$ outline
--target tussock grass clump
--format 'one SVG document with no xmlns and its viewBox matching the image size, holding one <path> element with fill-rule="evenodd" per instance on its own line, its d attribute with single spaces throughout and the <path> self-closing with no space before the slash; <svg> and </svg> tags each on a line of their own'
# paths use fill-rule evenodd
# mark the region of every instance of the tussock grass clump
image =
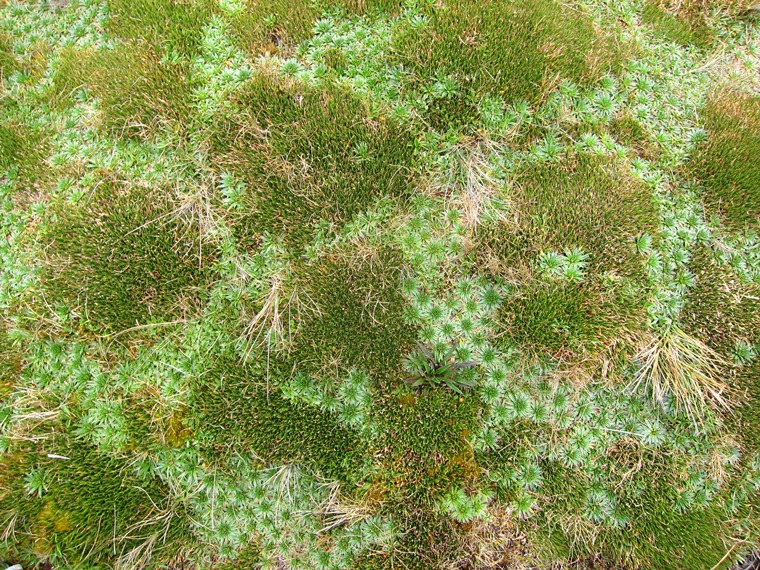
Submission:
<svg viewBox="0 0 760 570">
<path fill-rule="evenodd" d="M 657 403 L 665 404 L 668 399 L 672 398 L 677 408 L 683 409 L 687 415 L 697 421 L 712 402 L 726 409 L 730 406 L 724 396 L 727 386 L 721 379 L 721 356 L 700 340 L 690 335 L 677 326 L 673 326 L 652 339 L 638 354 L 641 365 L 632 388 L 634 389 L 642 384 L 648 387 Z"/>
<path fill-rule="evenodd" d="M 467 0 L 435 5 L 429 9 L 430 24 L 420 29 L 410 29 L 395 41 L 396 55 L 419 81 L 421 87 L 443 77 L 452 77 L 457 86 L 455 93 L 432 106 L 429 119 L 434 126 L 466 123 L 475 117 L 476 98 L 487 94 L 500 97 L 509 103 L 524 100 L 536 103 L 560 78 L 582 83 L 596 78 L 619 65 L 622 51 L 613 38 L 596 28 L 588 16 L 576 8 L 570 8 L 552 0 L 520 0 L 513 2 L 486 2 Z"/>
<path fill-rule="evenodd" d="M 234 232 L 245 246 L 255 245 L 263 232 L 283 236 L 289 245 L 302 246 L 313 233 L 315 225 L 321 218 L 340 225 L 369 208 L 382 196 L 408 196 L 408 168 L 412 155 L 411 135 L 392 121 L 382 122 L 371 118 L 367 108 L 357 96 L 339 87 L 329 86 L 321 90 L 283 84 L 275 78 L 262 73 L 239 91 L 235 98 L 231 120 L 224 121 L 211 136 L 211 152 L 219 166 L 234 173 L 246 183 L 242 212 L 234 222 Z"/>
<path fill-rule="evenodd" d="M 128 40 L 146 40 L 158 54 L 173 53 L 190 57 L 198 53 L 200 43 L 203 37 L 203 29 L 213 15 L 220 11 L 218 4 L 212 0 L 109 0 L 110 17 L 107 30 L 113 36 Z"/>
<path fill-rule="evenodd" d="M 278 378 L 267 381 L 262 374 L 256 373 L 235 360 L 223 357 L 210 372 L 197 380 L 191 389 L 192 399 L 188 412 L 188 423 L 205 450 L 209 461 L 216 462 L 234 452 L 253 453 L 269 464 L 302 462 L 328 479 L 351 480 L 352 473 L 358 466 L 364 447 L 355 431 L 340 424 L 336 415 L 316 407 L 286 400 L 276 387 Z"/>
<path fill-rule="evenodd" d="M 746 228 L 757 230 L 760 217 L 760 163 L 757 159 L 760 154 L 760 96 L 746 94 L 730 88 L 726 88 L 712 93 L 702 113 L 705 127 L 708 133 L 708 141 L 697 150 L 686 167 L 686 173 L 695 177 L 704 185 L 703 200 L 708 212 L 717 216 L 725 227 L 733 231 L 741 231 Z"/>
<path fill-rule="evenodd" d="M 643 231 L 656 232 L 657 212 L 649 191 L 623 171 L 622 167 L 609 159 L 580 157 L 564 165 L 534 165 L 518 174 L 511 199 L 514 213 L 513 218 L 481 231 L 480 263 L 483 268 L 513 283 L 524 285 L 500 308 L 500 324 L 504 330 L 504 337 L 522 346 L 529 353 L 556 352 L 565 349 L 594 351 L 617 335 L 624 337 L 643 323 L 648 282 L 640 256 L 634 248 L 634 238 Z M 587 252 L 589 256 L 583 275 L 571 282 L 548 280 L 536 274 L 535 268 L 543 252 L 570 250 L 574 248 Z"/>
<path fill-rule="evenodd" d="M 212 279 L 213 251 L 202 243 L 197 225 L 190 224 L 175 207 L 169 196 L 159 189 L 152 190 L 111 179 L 103 179 L 94 191 L 77 205 L 59 204 L 53 208 L 54 215 L 41 232 L 41 240 L 47 259 L 45 267 L 43 288 L 47 301 L 56 304 L 65 304 L 82 319 L 82 324 L 97 332 L 116 332 L 149 323 L 172 321 L 191 313 L 204 288 Z"/>
<path fill-rule="evenodd" d="M 414 344 L 417 330 L 406 322 L 403 313 L 406 302 L 401 289 L 401 275 L 402 259 L 398 253 L 389 249 L 381 249 L 356 258 L 331 256 L 306 269 L 303 274 L 303 288 L 318 310 L 311 313 L 300 327 L 295 338 L 291 357 L 301 370 L 312 372 L 332 372 L 357 368 L 383 379 L 401 378 L 403 357 Z"/>
<path fill-rule="evenodd" d="M 101 125 L 105 131 L 115 136 L 148 138 L 161 129 L 173 134 L 182 133 L 192 117 L 191 87 L 189 82 L 187 65 L 180 63 L 168 63 L 162 60 L 158 53 L 144 43 L 130 42 L 116 45 L 113 49 L 97 51 L 68 49 L 63 51 L 53 83 L 52 102 L 59 106 L 71 100 L 71 96 L 81 87 L 87 87 L 98 100 L 101 113 Z"/>
</svg>

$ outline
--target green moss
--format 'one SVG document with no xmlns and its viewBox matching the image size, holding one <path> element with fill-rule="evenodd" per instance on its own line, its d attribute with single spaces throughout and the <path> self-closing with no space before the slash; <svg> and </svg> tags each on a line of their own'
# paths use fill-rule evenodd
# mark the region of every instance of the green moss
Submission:
<svg viewBox="0 0 760 570">
<path fill-rule="evenodd" d="M 140 136 L 147 138 L 161 130 L 174 134 L 182 134 L 192 119 L 191 86 L 189 82 L 187 64 L 164 62 L 153 49 L 141 43 L 122 43 L 111 49 L 101 51 L 66 49 L 62 51 L 53 80 L 51 91 L 48 96 L 52 105 L 59 107 L 71 103 L 77 90 L 86 86 L 98 100 L 101 113 L 101 125 L 106 132 L 115 136 L 128 137 Z"/>
<path fill-rule="evenodd" d="M 335 415 L 307 405 L 286 400 L 274 386 L 276 379 L 271 379 L 268 391 L 266 376 L 249 370 L 234 360 L 221 359 L 213 369 L 196 382 L 192 390 L 192 402 L 188 409 L 187 422 L 203 445 L 209 461 L 216 462 L 235 452 L 248 453 L 252 451 L 268 463 L 284 463 L 303 462 L 326 478 L 351 481 L 354 472 L 361 463 L 364 447 L 356 432 L 341 425 Z"/>
<path fill-rule="evenodd" d="M 577 352 L 592 351 L 604 341 L 610 338 L 618 330 L 615 311 L 618 307 L 584 285 L 534 282 L 506 301 L 499 315 L 499 322 L 504 332 L 504 339 L 513 345 L 519 346 L 531 356 L 552 355 L 560 358 L 567 351 Z"/>
<path fill-rule="evenodd" d="M 582 157 L 563 165 L 532 166 L 517 175 L 513 200 L 515 219 L 481 231 L 479 253 L 482 268 L 510 281 L 518 279 L 526 285 L 505 301 L 500 311 L 500 322 L 511 340 L 518 343 L 531 354 L 563 349 L 592 350 L 610 340 L 616 335 L 639 327 L 644 320 L 647 280 L 640 255 L 635 251 L 634 238 L 644 232 L 655 233 L 658 217 L 652 198 L 645 186 L 628 176 L 621 166 L 610 160 Z M 560 251 L 576 247 L 591 255 L 583 279 L 579 284 L 564 284 L 540 278 L 534 274 L 541 252 Z"/>
<path fill-rule="evenodd" d="M 374 443 L 378 451 L 376 455 L 387 477 L 392 480 L 398 508 L 418 508 L 431 498 L 439 497 L 454 485 L 461 484 L 471 489 L 477 487 L 481 473 L 469 441 L 479 427 L 481 403 L 472 391 L 462 397 L 447 390 L 434 391 L 427 395 L 418 397 L 412 396 L 404 389 L 386 397 L 376 404 L 375 416 L 381 427 L 381 435 Z"/>
<path fill-rule="evenodd" d="M 9 95 L 0 101 L 0 172 L 7 170 L 16 174 L 22 183 L 23 188 L 27 190 L 38 189 L 39 185 L 47 180 L 50 169 L 45 162 L 49 148 L 47 133 L 41 128 L 33 128 L 28 124 L 18 119 L 19 113 L 18 102 Z"/>
<path fill-rule="evenodd" d="M 650 450 L 643 450 L 634 444 L 632 449 L 610 450 L 610 460 L 605 467 L 611 479 L 621 481 L 615 487 L 616 511 L 628 519 L 627 525 L 621 527 L 593 524 L 594 532 L 589 534 L 591 522 L 583 514 L 586 493 L 594 488 L 583 469 L 569 469 L 556 462 L 548 462 L 542 465 L 544 496 L 555 498 L 547 509 L 540 511 L 525 524 L 525 530 L 534 536 L 545 553 L 553 559 L 575 559 L 599 555 L 626 568 L 679 570 L 684 568 L 710 570 L 727 552 L 726 542 L 731 532 L 726 511 L 722 507 L 722 500 L 718 498 L 705 508 L 696 507 L 682 514 L 673 507 L 679 494 L 673 477 L 684 468 L 682 457 L 666 457 Z"/>
<path fill-rule="evenodd" d="M 268 2 L 259 2 L 255 0 L 248 0 L 243 11 L 231 19 L 231 33 L 238 46 L 252 55 L 271 54 L 287 50 L 312 36 L 312 29 L 321 12 L 315 3 L 307 2 L 289 2 L 285 0 L 275 0 Z"/>
<path fill-rule="evenodd" d="M 642 14 L 642 23 L 651 26 L 657 36 L 663 39 L 685 46 L 693 45 L 705 48 L 710 46 L 715 41 L 715 34 L 702 19 L 693 17 L 680 17 L 664 10 L 660 2 L 650 0 L 644 6 Z"/>
<path fill-rule="evenodd" d="M 746 228 L 757 229 L 760 218 L 760 161 L 756 160 L 760 153 L 760 96 L 754 96 L 727 89 L 711 95 L 703 111 L 704 126 L 708 132 L 708 140 L 694 155 L 686 167 L 686 172 L 704 185 L 703 200 L 708 212 L 717 216 L 726 228 L 733 231 L 740 231 Z"/>
<path fill-rule="evenodd" d="M 405 387 L 393 391 L 393 383 L 382 388 L 386 394 L 375 403 L 373 415 L 380 434 L 373 442 L 373 455 L 381 470 L 382 476 L 375 483 L 383 500 L 383 512 L 393 516 L 395 523 L 403 530 L 395 549 L 386 555 L 369 557 L 361 562 L 368 568 L 387 568 L 406 567 L 418 569 L 442 567 L 453 560 L 460 545 L 461 528 L 447 516 L 429 507 L 453 486 L 463 486 L 472 492 L 479 488 L 482 471 L 476 460 L 470 441 L 480 426 L 481 403 L 473 391 L 461 396 L 446 390 L 433 391 L 427 395 L 418 397 Z"/>
<path fill-rule="evenodd" d="M 0 32 L 0 83 L 11 74 L 19 69 L 19 65 L 12 48 L 13 48 L 11 40 L 8 35 L 3 32 Z"/>
<path fill-rule="evenodd" d="M 148 323 L 172 321 L 193 311 L 205 287 L 213 277 L 211 250 L 200 243 L 199 229 L 176 212 L 168 195 L 160 190 L 149 192 L 142 188 L 103 178 L 92 194 L 76 206 L 60 203 L 52 208 L 53 217 L 41 231 L 41 241 L 50 260 L 45 269 L 43 287 L 47 300 L 54 305 L 64 304 L 80 315 L 83 325 L 96 332 L 113 332 Z"/>
<path fill-rule="evenodd" d="M 110 19 L 106 30 L 115 37 L 130 40 L 142 39 L 148 42 L 161 56 L 165 53 L 181 54 L 189 57 L 198 54 L 200 42 L 203 38 L 203 29 L 213 15 L 219 12 L 218 4 L 212 0 L 194 0 L 189 2 L 180 0 L 109 0 Z"/>
<path fill-rule="evenodd" d="M 362 369 L 377 378 L 396 378 L 400 377 L 403 358 L 415 341 L 416 330 L 406 322 L 403 313 L 406 302 L 401 291 L 402 256 L 393 250 L 382 249 L 369 252 L 365 258 L 351 259 L 349 251 L 345 257 L 330 257 L 304 269 L 302 286 L 307 298 L 314 303 L 314 312 L 306 305 L 306 319 L 295 336 L 292 354 L 292 367 L 311 373 L 334 371 L 336 366 L 343 370 Z"/>
<path fill-rule="evenodd" d="M 156 534 L 158 539 L 153 557 L 154 564 L 170 560 L 192 541 L 183 507 L 173 504 L 169 496 L 169 489 L 157 479 L 140 479 L 131 474 L 128 463 L 124 460 L 108 458 L 86 445 L 58 440 L 59 444 L 48 451 L 69 459 L 57 459 L 38 453 L 14 453 L 4 456 L 0 466 L 0 486 L 6 491 L 0 495 L 0 518 L 16 517 L 15 536 L 20 542 L 12 550 L 26 557 L 29 563 L 36 562 L 33 557 L 48 558 L 55 564 L 77 565 L 86 562 L 111 563 L 119 556 L 140 545 L 142 541 Z M 45 472 L 46 488 L 41 494 L 30 494 L 24 488 L 25 477 L 33 470 Z M 139 533 L 128 529 L 137 523 L 141 524 Z M 170 516 L 158 519 L 159 509 Z"/>
<path fill-rule="evenodd" d="M 737 405 L 735 413 L 728 415 L 725 420 L 730 430 L 744 441 L 748 450 L 760 450 L 760 362 L 756 356 L 753 362 L 740 366 L 735 363 L 733 352 L 737 342 L 760 345 L 760 287 L 742 283 L 729 269 L 719 264 L 709 250 L 700 247 L 695 253 L 691 268 L 695 275 L 695 285 L 687 294 L 680 318 L 686 331 L 705 342 L 729 363 L 721 368 L 724 377 L 734 391 L 729 399 Z"/>
<path fill-rule="evenodd" d="M 622 144 L 631 149 L 646 160 L 655 161 L 658 156 L 658 150 L 656 144 L 644 126 L 629 113 L 623 113 L 618 115 L 609 123 L 609 131 L 612 136 Z"/>
<path fill-rule="evenodd" d="M 475 115 L 475 101 L 485 94 L 502 97 L 506 102 L 538 101 L 560 77 L 584 84 L 619 65 L 620 48 L 581 11 L 568 9 L 554 0 L 521 0 L 513 2 L 484 2 L 476 0 L 438 3 L 429 10 L 430 24 L 421 29 L 410 29 L 397 38 L 395 48 L 399 59 L 414 75 L 422 90 L 438 77 L 452 76 L 460 88 L 458 94 L 432 104 L 429 119 L 434 126 L 468 123 Z"/>
<path fill-rule="evenodd" d="M 285 0 L 271 0 L 267 2 L 260 2 L 256 0 L 246 0 L 244 9 L 231 19 L 231 33 L 237 45 L 251 55 L 272 54 L 288 54 L 300 43 L 312 37 L 315 23 L 326 11 L 342 10 L 351 15 L 374 14 L 396 15 L 400 10 L 403 3 L 397 0 L 328 0 L 320 2 L 289 2 Z"/>
<path fill-rule="evenodd" d="M 216 165 L 236 173 L 247 182 L 244 211 L 235 222 L 234 231 L 245 246 L 254 246 L 263 232 L 283 236 L 289 244 L 302 247 L 310 238 L 320 217 L 339 224 L 370 207 L 382 196 L 407 196 L 410 190 L 407 179 L 412 150 L 410 134 L 391 121 L 383 122 L 371 119 L 364 104 L 356 95 L 333 85 L 320 90 L 281 85 L 276 78 L 261 75 L 253 80 L 235 96 L 233 120 L 223 121 L 211 140 Z M 363 154 L 356 151 L 361 148 L 367 151 Z"/>
<path fill-rule="evenodd" d="M 49 169 L 45 165 L 44 161 L 47 151 L 47 142 L 41 133 L 31 129 L 26 125 L 13 121 L 0 126 L 0 170 L 8 169 L 16 172 L 27 188 L 36 182 L 45 179 Z"/>
</svg>

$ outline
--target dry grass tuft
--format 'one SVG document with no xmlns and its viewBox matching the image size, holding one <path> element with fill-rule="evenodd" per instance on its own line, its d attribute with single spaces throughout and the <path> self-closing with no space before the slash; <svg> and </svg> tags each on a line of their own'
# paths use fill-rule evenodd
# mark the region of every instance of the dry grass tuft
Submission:
<svg viewBox="0 0 760 570">
<path fill-rule="evenodd" d="M 428 184 L 429 191 L 444 196 L 445 200 L 461 211 L 463 224 L 473 232 L 486 219 L 493 221 L 507 221 L 506 214 L 502 209 L 494 207 L 494 201 L 504 198 L 504 183 L 494 175 L 491 159 L 498 151 L 496 143 L 487 139 L 477 138 L 458 143 L 451 152 L 448 168 L 434 174 Z"/>
<path fill-rule="evenodd" d="M 700 418 L 704 410 L 711 402 L 727 409 L 730 405 L 724 396 L 727 386 L 720 378 L 721 366 L 725 365 L 723 357 L 697 338 L 675 326 L 664 333 L 655 337 L 636 355 L 642 366 L 629 389 L 634 390 L 643 384 L 651 390 L 653 396 L 658 403 L 663 404 L 670 398 L 674 400 L 676 407 L 684 410 L 694 421 Z"/>
</svg>

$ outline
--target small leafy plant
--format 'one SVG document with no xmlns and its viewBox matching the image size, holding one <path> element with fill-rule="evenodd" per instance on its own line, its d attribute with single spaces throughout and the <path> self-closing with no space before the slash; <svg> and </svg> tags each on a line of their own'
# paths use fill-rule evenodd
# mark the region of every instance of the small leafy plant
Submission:
<svg viewBox="0 0 760 570">
<path fill-rule="evenodd" d="M 433 388 L 446 387 L 457 393 L 461 394 L 464 389 L 472 388 L 477 384 L 473 374 L 461 373 L 475 367 L 478 363 L 471 361 L 457 363 L 455 350 L 447 345 L 433 347 L 431 345 L 418 343 L 418 348 L 407 357 L 406 366 L 411 375 L 405 379 L 406 383 L 426 394 Z"/>
</svg>

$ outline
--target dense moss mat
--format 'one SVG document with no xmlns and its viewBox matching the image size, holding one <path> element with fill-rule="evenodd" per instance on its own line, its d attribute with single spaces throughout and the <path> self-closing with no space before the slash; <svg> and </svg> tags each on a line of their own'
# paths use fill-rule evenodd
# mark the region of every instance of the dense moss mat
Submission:
<svg viewBox="0 0 760 570">
<path fill-rule="evenodd" d="M 250 450 L 267 463 L 304 463 L 326 478 L 351 481 L 361 463 L 365 448 L 357 432 L 340 424 L 336 415 L 313 406 L 285 399 L 276 387 L 276 378 L 267 381 L 266 372 L 253 372 L 239 362 L 229 358 L 223 358 L 192 387 L 192 400 L 188 409 L 188 425 L 202 445 L 210 463 L 221 461 L 232 453 L 245 453 Z"/>
<path fill-rule="evenodd" d="M 0 32 L 0 82 L 1 82 L 12 73 L 19 69 L 19 64 L 12 50 L 12 44 L 10 38 L 4 32 Z"/>
<path fill-rule="evenodd" d="M 59 107 L 73 102 L 77 91 L 85 86 L 99 102 L 101 126 L 106 133 L 119 137 L 136 137 L 150 138 L 162 130 L 167 135 L 183 134 L 192 120 L 193 112 L 191 95 L 192 87 L 188 79 L 189 67 L 181 62 L 169 62 L 153 47 L 143 42 L 132 41 L 118 44 L 111 49 L 94 51 L 90 50 L 68 49 L 63 51 L 54 76 L 49 98 L 52 104 Z"/>
<path fill-rule="evenodd" d="M 76 206 L 60 203 L 52 207 L 49 223 L 42 229 L 40 239 L 48 256 L 43 277 L 43 288 L 47 301 L 54 306 L 66 305 L 79 317 L 83 326 L 97 333 L 115 332 L 150 323 L 171 321 L 192 314 L 206 286 L 213 280 L 213 248 L 202 243 L 198 227 L 182 213 L 160 189 L 152 190 L 117 180 L 104 178 L 90 196 L 85 196 Z"/>
<path fill-rule="evenodd" d="M 454 80 L 456 86 L 429 107 L 427 118 L 434 127 L 470 124 L 476 116 L 478 98 L 487 95 L 498 96 L 508 103 L 520 101 L 538 102 L 561 78 L 584 84 L 618 67 L 624 50 L 614 39 L 595 27 L 591 19 L 580 10 L 571 10 L 552 0 L 520 0 L 513 2 L 484 2 L 467 0 L 437 4 L 428 9 L 431 24 L 421 29 L 413 28 L 399 35 L 394 44 L 397 58 L 417 80 L 419 89 L 423 92 L 438 79 Z"/>
<path fill-rule="evenodd" d="M 47 448 L 33 449 L 29 446 L 15 450 L 0 464 L 0 518 L 10 525 L 10 538 L 0 542 L 0 551 L 5 556 L 32 565 L 47 559 L 70 566 L 114 563 L 116 559 L 151 540 L 155 541 L 150 552 L 155 562 L 169 562 L 193 542 L 182 503 L 174 503 L 168 488 L 157 479 L 141 479 L 132 474 L 129 463 L 125 460 L 107 457 L 85 444 L 61 440 Z"/>
<path fill-rule="evenodd" d="M 443 566 L 454 559 L 461 544 L 457 537 L 461 529 L 447 516 L 430 508 L 432 504 L 454 488 L 463 488 L 472 494 L 480 488 L 482 471 L 476 460 L 471 441 L 480 424 L 482 405 L 473 391 L 461 396 L 448 391 L 437 391 L 421 397 L 404 387 L 391 392 L 392 386 L 384 388 L 389 394 L 375 403 L 373 415 L 380 434 L 372 441 L 373 454 L 380 467 L 383 478 L 375 481 L 374 493 L 383 501 L 383 510 L 397 519 L 405 531 L 394 551 L 363 561 L 367 568 L 392 568 L 400 566 L 419 569 Z"/>
<path fill-rule="evenodd" d="M 629 442 L 630 449 L 621 449 L 618 457 L 606 464 L 605 468 L 622 477 L 615 491 L 617 499 L 616 511 L 628 521 L 624 526 L 605 525 L 593 528 L 577 515 L 578 509 L 586 508 L 587 493 L 595 488 L 586 470 L 569 468 L 557 462 L 548 461 L 541 465 L 546 496 L 554 497 L 551 516 L 543 510 L 521 525 L 553 557 L 575 559 L 598 555 L 625 568 L 680 570 L 686 568 L 709 570 L 722 559 L 730 547 L 725 546 L 730 540 L 726 523 L 730 515 L 717 504 L 701 509 L 680 513 L 673 507 L 678 498 L 678 482 L 672 479 L 678 459 L 666 458 Z"/>
<path fill-rule="evenodd" d="M 19 103 L 13 96 L 7 95 L 0 102 L 0 171 L 7 171 L 20 182 L 19 189 L 28 192 L 42 190 L 42 186 L 50 180 L 50 167 L 46 160 L 49 152 L 49 131 L 41 127 L 34 128 L 26 121 L 17 119 L 20 109 Z"/>
<path fill-rule="evenodd" d="M 698 338 L 703 339 L 726 360 L 721 371 L 733 390 L 730 399 L 736 406 L 734 413 L 727 416 L 726 420 L 732 427 L 732 432 L 740 434 L 749 452 L 760 450 L 760 369 L 756 358 L 744 354 L 742 347 L 750 348 L 752 355 L 760 342 L 760 288 L 756 285 L 744 283 L 735 276 L 729 267 L 721 265 L 712 252 L 701 247 L 691 264 L 696 282 L 695 287 L 688 293 L 681 317 L 685 327 Z"/>
<path fill-rule="evenodd" d="M 189 57 L 197 54 L 203 37 L 204 26 L 209 22 L 212 16 L 221 12 L 218 4 L 212 0 L 205 0 L 190 2 L 171 0 L 109 0 L 108 4 L 111 16 L 107 30 L 112 36 L 128 40 L 145 40 L 161 57 L 165 54 L 174 54 Z"/>
<path fill-rule="evenodd" d="M 652 161 L 656 160 L 659 154 L 659 149 L 652 135 L 644 126 L 641 121 L 637 120 L 630 112 L 623 111 L 618 113 L 612 120 L 607 127 L 609 134 L 622 144 L 631 149 L 643 159 Z"/>
<path fill-rule="evenodd" d="M 301 248 L 313 234 L 316 224 L 323 219 L 336 224 L 345 223 L 357 214 L 365 211 L 383 197 L 403 197 L 409 195 L 408 177 L 413 148 L 410 132 L 393 122 L 373 119 L 363 101 L 356 95 L 340 87 L 326 86 L 320 90 L 286 84 L 268 74 L 260 74 L 235 95 L 229 119 L 222 121 L 210 137 L 211 153 L 218 166 L 235 174 L 246 182 L 243 210 L 234 222 L 234 233 L 247 248 L 255 245 L 264 232 L 284 238 L 287 244 Z"/>
<path fill-rule="evenodd" d="M 704 184 L 703 200 L 709 214 L 716 215 L 724 226 L 731 231 L 741 231 L 746 228 L 757 230 L 760 217 L 760 162 L 756 159 L 760 152 L 760 97 L 751 95 L 728 88 L 713 93 L 702 112 L 704 126 L 708 133 L 708 141 L 696 151 L 686 167 L 686 173 Z"/>
<path fill-rule="evenodd" d="M 413 345 L 416 338 L 416 329 L 408 324 L 404 316 L 406 302 L 401 290 L 401 276 L 403 261 L 400 254 L 388 248 L 375 251 L 370 250 L 363 255 L 347 252 L 325 258 L 304 270 L 302 287 L 306 300 L 304 321 L 298 331 L 288 360 L 293 368 L 309 373 L 323 374 L 359 369 L 369 373 L 376 379 L 396 379 L 400 376 L 403 359 Z"/>
<path fill-rule="evenodd" d="M 504 567 L 600 570 L 711 570 L 722 558 L 724 567 L 760 540 L 760 359 L 759 298 L 756 227 L 758 98 L 724 85 L 751 85 L 756 29 L 739 15 L 741 0 L 639 0 L 562 2 L 558 0 L 54 0 L 28 3 L 0 1 L 0 495 L 0 560 L 58 568 L 253 568 L 475 570 Z M 688 416 L 671 398 L 653 399 L 646 358 L 657 351 L 675 384 L 678 368 L 698 381 L 711 362 L 694 338 L 712 346 L 731 411 L 707 404 Z M 409 384 L 418 340 L 436 352 L 428 374 L 457 370 L 472 388 L 415 390 Z M 727 52 L 741 65 L 719 66 Z"/>
<path fill-rule="evenodd" d="M 298 44 L 312 36 L 315 24 L 326 11 L 332 12 L 343 11 L 351 15 L 375 14 L 379 15 L 392 16 L 400 12 L 403 7 L 403 2 L 396 0 L 328 0 L 321 2 L 290 2 L 286 0 L 274 0 L 267 2 L 260 2 L 256 0 L 246 0 L 243 9 L 231 19 L 231 33 L 237 45 L 251 55 L 275 54 L 284 55 L 290 54 Z"/>
<path fill-rule="evenodd" d="M 683 46 L 693 45 L 700 47 L 708 47 L 716 39 L 714 31 L 709 28 L 703 18 L 698 17 L 693 13 L 679 16 L 665 9 L 666 2 L 654 1 L 649 0 L 644 6 L 642 13 L 642 22 L 652 28 L 657 35 L 663 39 L 677 43 Z"/>
<path fill-rule="evenodd" d="M 657 213 L 651 194 L 645 186 L 624 173 L 620 165 L 611 160 L 582 157 L 562 165 L 537 165 L 518 173 L 512 199 L 514 217 L 482 231 L 478 257 L 482 269 L 509 282 L 522 284 L 506 300 L 500 311 L 500 325 L 505 332 L 504 339 L 513 342 L 531 354 L 556 353 L 564 349 L 579 351 L 590 350 L 641 326 L 645 312 L 645 292 L 648 286 L 642 258 L 633 245 L 635 237 L 645 232 L 655 232 Z M 537 269 L 541 253 L 566 251 L 575 247 L 590 255 L 584 277 L 576 282 L 554 280 L 542 276 Z"/>
</svg>

